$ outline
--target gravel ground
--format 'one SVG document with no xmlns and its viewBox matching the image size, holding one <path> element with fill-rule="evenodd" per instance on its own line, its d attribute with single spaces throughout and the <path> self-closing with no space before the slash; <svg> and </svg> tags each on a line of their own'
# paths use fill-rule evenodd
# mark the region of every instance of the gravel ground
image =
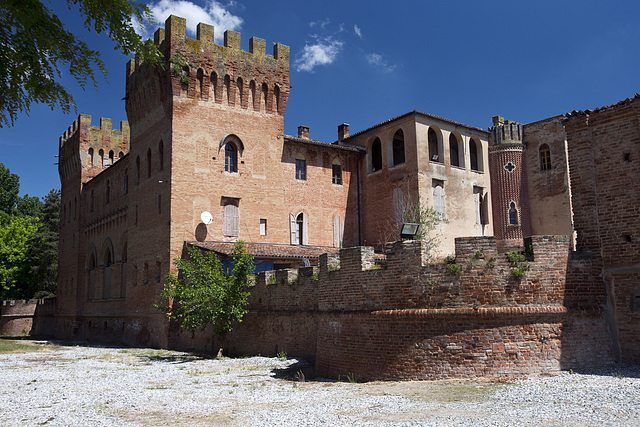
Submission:
<svg viewBox="0 0 640 427">
<path fill-rule="evenodd" d="M 460 425 L 466 426 L 553 425 L 599 426 L 604 425 L 640 425 L 640 365 L 619 365 L 611 369 L 580 373 L 565 372 L 504 381 L 449 381 L 352 383 L 320 380 L 296 381 L 290 378 L 294 372 L 305 369 L 303 361 L 292 358 L 285 359 L 258 357 L 235 359 L 213 360 L 186 353 L 162 350 L 94 347 L 37 341 L 38 351 L 0 354 L 0 425 L 90 426 L 95 425 L 231 425 L 269 426 L 344 425 Z"/>
</svg>

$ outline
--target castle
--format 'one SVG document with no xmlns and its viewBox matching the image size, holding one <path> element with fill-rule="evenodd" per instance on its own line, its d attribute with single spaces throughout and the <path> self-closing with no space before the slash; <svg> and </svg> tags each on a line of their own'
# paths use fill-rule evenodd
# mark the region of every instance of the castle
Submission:
<svg viewBox="0 0 640 427">
<path fill-rule="evenodd" d="M 240 33 L 225 31 L 223 47 L 214 43 L 213 26 L 198 24 L 196 40 L 185 36 L 185 20 L 171 15 L 153 39 L 170 63 L 165 69 L 130 61 L 127 67 L 126 106 L 128 120 L 114 130 L 110 119 L 101 119 L 99 128 L 92 125 L 90 116 L 81 115 L 60 139 L 60 171 L 62 194 L 59 274 L 55 334 L 61 338 L 92 339 L 158 347 L 214 349 L 209 334 L 186 334 L 154 307 L 173 259 L 184 255 L 187 246 L 195 246 L 227 256 L 234 240 L 245 239 L 258 267 L 247 317 L 229 337 L 229 348 L 238 353 L 274 354 L 280 350 L 314 359 L 319 374 L 334 377 L 353 372 L 360 379 L 414 379 L 513 374 L 640 360 L 640 232 L 638 183 L 640 160 L 640 96 L 598 110 L 576 112 L 525 125 L 495 117 L 488 131 L 415 110 L 350 135 L 349 125 L 340 123 L 336 142 L 314 141 L 307 126 L 299 126 L 297 136 L 284 135 L 284 119 L 289 93 L 289 47 L 278 43 L 268 55 L 265 40 L 251 37 L 249 53 L 240 50 Z M 456 264 L 433 263 L 421 241 L 395 242 L 405 209 L 418 201 L 437 210 L 448 221 L 438 226 L 442 252 L 456 254 Z M 507 261 L 505 253 L 528 247 L 530 259 L 525 264 Z M 529 267 L 523 279 L 514 277 L 513 269 Z"/>
</svg>

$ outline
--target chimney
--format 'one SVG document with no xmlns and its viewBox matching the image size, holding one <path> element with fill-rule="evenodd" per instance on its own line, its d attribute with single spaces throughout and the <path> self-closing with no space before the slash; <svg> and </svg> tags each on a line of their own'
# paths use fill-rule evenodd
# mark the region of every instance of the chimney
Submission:
<svg viewBox="0 0 640 427">
<path fill-rule="evenodd" d="M 344 123 L 338 126 L 338 141 L 342 141 L 346 138 L 349 137 L 349 124 Z"/>
<path fill-rule="evenodd" d="M 298 129 L 298 138 L 300 138 L 309 139 L 310 131 L 308 126 L 299 126 Z"/>
</svg>

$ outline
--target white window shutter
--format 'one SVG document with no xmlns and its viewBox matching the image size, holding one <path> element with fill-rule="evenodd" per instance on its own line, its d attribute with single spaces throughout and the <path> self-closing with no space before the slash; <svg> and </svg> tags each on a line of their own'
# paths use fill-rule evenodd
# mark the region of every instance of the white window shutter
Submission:
<svg viewBox="0 0 640 427">
<path fill-rule="evenodd" d="M 294 215 L 290 213 L 290 244 L 294 245 L 297 244 L 296 237 L 296 219 Z"/>
<path fill-rule="evenodd" d="M 445 217 L 445 210 L 444 191 L 442 185 L 436 185 L 433 192 L 434 202 L 434 210 L 439 213 L 440 213 L 443 218 Z"/>
<path fill-rule="evenodd" d="M 342 218 L 338 216 L 334 218 L 333 225 L 333 247 L 340 247 L 342 243 L 343 239 L 344 229 L 344 224 Z"/>
<path fill-rule="evenodd" d="M 308 232 L 309 228 L 308 223 L 308 219 L 307 215 L 303 215 L 303 232 L 302 241 L 304 245 L 308 245 Z"/>
<path fill-rule="evenodd" d="M 481 197 L 482 197 L 481 193 L 475 191 L 474 196 L 475 209 L 476 217 L 476 224 L 481 224 Z"/>
</svg>

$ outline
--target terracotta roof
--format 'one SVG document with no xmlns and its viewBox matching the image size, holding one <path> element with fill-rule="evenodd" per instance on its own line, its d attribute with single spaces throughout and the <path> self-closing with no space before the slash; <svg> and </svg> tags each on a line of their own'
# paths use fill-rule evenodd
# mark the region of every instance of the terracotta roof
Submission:
<svg viewBox="0 0 640 427">
<path fill-rule="evenodd" d="M 257 259 L 280 259 L 295 260 L 304 258 L 313 259 L 317 259 L 322 253 L 337 253 L 340 249 L 331 247 L 296 245 L 254 243 L 246 243 L 245 245 L 248 252 Z M 187 241 L 186 244 L 214 251 L 221 254 L 230 255 L 233 253 L 234 243 L 230 242 L 208 241 L 203 242 L 193 241 Z"/>
<path fill-rule="evenodd" d="M 480 128 L 468 125 L 449 119 L 442 117 L 419 111 L 414 110 L 401 115 L 387 120 L 355 133 L 352 134 L 348 137 L 344 139 L 347 140 L 376 128 L 397 120 L 407 117 L 411 115 L 419 115 L 430 118 L 442 121 L 459 126 L 478 131 L 485 133 L 489 133 L 487 130 Z"/>
<path fill-rule="evenodd" d="M 367 151 L 362 147 L 351 145 L 345 145 L 339 142 L 329 143 L 321 141 L 311 139 L 295 137 L 294 136 L 284 135 L 285 141 L 290 141 L 319 146 L 330 148 L 362 153 Z"/>
<path fill-rule="evenodd" d="M 593 113 L 598 113 L 596 112 L 607 110 L 619 106 L 628 104 L 636 100 L 640 99 L 640 94 L 635 93 L 633 98 L 629 98 L 620 101 L 614 104 L 604 106 L 599 108 L 595 108 L 594 110 L 587 110 L 581 111 L 574 110 L 570 113 L 566 113 L 565 116 L 567 119 L 572 117 L 589 115 Z"/>
</svg>

